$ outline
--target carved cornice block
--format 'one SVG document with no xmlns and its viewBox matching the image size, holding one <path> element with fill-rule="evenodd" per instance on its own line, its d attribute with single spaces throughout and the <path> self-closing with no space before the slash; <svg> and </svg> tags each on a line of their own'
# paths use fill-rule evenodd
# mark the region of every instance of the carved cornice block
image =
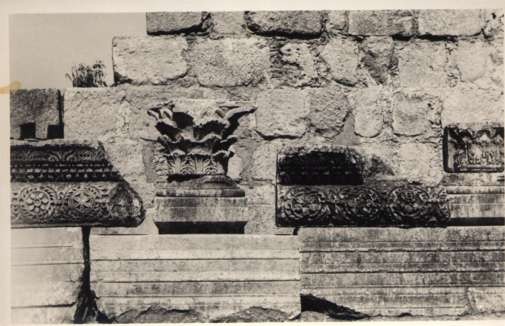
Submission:
<svg viewBox="0 0 505 326">
<path fill-rule="evenodd" d="M 451 125 L 446 127 L 444 131 L 444 168 L 446 172 L 454 173 L 477 172 L 504 172 L 504 130 L 503 126 L 496 124 L 472 124 L 461 126 Z"/>
<path fill-rule="evenodd" d="M 144 218 L 144 211 L 140 197 L 120 176 L 107 159 L 106 154 L 101 144 L 92 142 L 78 142 L 59 140 L 55 141 L 29 142 L 14 142 L 11 147 L 11 221 L 13 227 L 93 226 L 136 226 L 141 223 Z"/>
<path fill-rule="evenodd" d="M 403 226 L 407 227 L 418 226 L 444 226 L 448 222 L 449 212 L 447 207 L 445 189 L 438 187 L 429 187 L 397 182 L 389 183 L 384 182 L 375 184 L 359 185 L 300 186 L 277 186 L 277 203 L 276 222 L 277 226 Z"/>
</svg>

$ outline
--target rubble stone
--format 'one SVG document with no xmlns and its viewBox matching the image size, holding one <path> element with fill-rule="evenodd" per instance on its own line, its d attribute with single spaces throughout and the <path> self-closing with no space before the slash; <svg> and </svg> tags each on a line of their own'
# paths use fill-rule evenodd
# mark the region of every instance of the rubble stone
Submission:
<svg viewBox="0 0 505 326">
<path fill-rule="evenodd" d="M 363 43 L 363 53 L 362 62 L 376 82 L 380 84 L 385 84 L 388 82 L 391 71 L 395 63 L 393 55 L 394 43 L 391 37 L 368 37 Z"/>
<path fill-rule="evenodd" d="M 484 26 L 480 10 L 460 10 L 420 10 L 418 17 L 419 34 L 422 35 L 447 36 L 467 36 L 479 34 Z"/>
<path fill-rule="evenodd" d="M 397 135 L 413 136 L 423 134 L 430 126 L 428 118 L 430 109 L 430 103 L 424 100 L 419 96 L 409 96 L 409 94 L 400 93 L 395 94 L 393 98 L 393 109 L 392 113 L 393 119 L 393 130 Z"/>
<path fill-rule="evenodd" d="M 212 22 L 212 31 L 219 35 L 238 35 L 245 34 L 245 21 L 243 12 L 211 12 Z"/>
<path fill-rule="evenodd" d="M 276 35 L 285 35 L 296 36 L 300 35 L 305 36 L 316 36 L 322 33 L 322 13 L 318 11 L 278 11 L 272 12 L 260 11 L 258 12 L 246 12 L 246 18 L 247 26 L 253 31 L 259 34 Z"/>
<path fill-rule="evenodd" d="M 188 31 L 200 28 L 202 23 L 202 12 L 148 12 L 146 15 L 146 21 L 147 33 L 151 35 L 168 34 Z"/>
<path fill-rule="evenodd" d="M 319 134 L 326 137 L 333 137 L 341 133 L 344 127 L 345 122 L 351 109 L 347 96 L 343 91 L 335 87 L 328 87 L 324 88 L 315 88 L 310 91 L 310 111 L 309 118 L 311 127 Z"/>
<path fill-rule="evenodd" d="M 334 38 L 329 41 L 330 42 L 321 49 L 321 56 L 328 66 L 330 71 L 331 77 L 336 81 L 348 85 L 353 85 L 357 83 L 358 52 L 358 48 L 357 43 L 349 39 L 343 38 Z"/>
<path fill-rule="evenodd" d="M 383 88 L 379 86 L 375 87 L 369 87 L 353 92 L 351 98 L 351 102 L 353 106 L 354 122 L 354 127 L 355 133 L 361 136 L 370 138 L 379 135 L 381 132 L 383 127 L 384 113 L 387 109 L 389 105 L 389 101 L 388 101 Z"/>
<path fill-rule="evenodd" d="M 356 35 L 373 35 L 384 36 L 393 35 L 410 36 L 414 34 L 415 30 L 415 24 L 413 15 L 411 11 L 405 10 L 356 10 L 352 11 L 349 11 L 349 34 Z"/>
</svg>

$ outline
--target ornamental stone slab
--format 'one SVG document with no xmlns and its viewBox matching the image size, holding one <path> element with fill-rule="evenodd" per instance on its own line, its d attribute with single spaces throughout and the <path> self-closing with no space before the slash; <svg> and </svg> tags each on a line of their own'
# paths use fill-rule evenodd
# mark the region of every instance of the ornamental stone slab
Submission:
<svg viewBox="0 0 505 326">
<path fill-rule="evenodd" d="M 18 141 L 11 144 L 11 222 L 14 227 L 84 226 L 137 226 L 144 218 L 144 212 L 140 198 L 137 194 L 121 177 L 110 163 L 101 143 L 52 140 L 51 141 L 33 142 Z"/>
</svg>

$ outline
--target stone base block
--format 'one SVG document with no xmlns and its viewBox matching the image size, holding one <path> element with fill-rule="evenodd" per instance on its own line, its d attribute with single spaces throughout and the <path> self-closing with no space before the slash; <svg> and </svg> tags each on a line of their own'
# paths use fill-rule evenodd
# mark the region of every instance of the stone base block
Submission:
<svg viewBox="0 0 505 326">
<path fill-rule="evenodd" d="M 196 224 L 203 225 L 208 228 L 212 228 L 212 224 L 226 224 L 233 223 L 237 224 L 242 231 L 237 233 L 243 233 L 243 228 L 248 220 L 248 211 L 246 205 L 246 198 L 242 197 L 158 197 L 154 199 L 157 212 L 154 220 L 158 227 L 169 225 L 194 223 L 194 231 L 189 225 L 187 233 L 198 233 Z M 214 233 L 222 233 L 217 231 Z"/>
<path fill-rule="evenodd" d="M 84 265 L 81 228 L 47 228 L 45 229 L 15 229 L 11 230 L 12 247 L 11 292 L 12 321 L 16 323 L 73 323 Z"/>
<path fill-rule="evenodd" d="M 482 313 L 501 313 L 505 311 L 502 301 L 505 292 L 505 226 L 482 227 L 416 228 L 412 229 L 390 228 L 335 228 L 331 229 L 313 228 L 300 230 L 301 244 L 301 269 L 302 293 L 315 296 L 372 316 L 398 316 L 404 314 L 430 317 Z"/>
<path fill-rule="evenodd" d="M 151 321 L 162 322 L 187 320 L 196 321 L 214 321 L 255 307 L 271 311 L 286 320 L 300 313 L 300 302 L 299 245 L 295 236 L 226 235 L 200 235 L 104 236 L 92 235 L 90 239 L 91 253 L 91 285 L 98 298 L 97 303 L 99 308 L 110 320 L 120 322 L 141 322 L 140 315 L 153 314 Z M 176 311 L 181 312 L 185 316 L 173 317 Z"/>
</svg>

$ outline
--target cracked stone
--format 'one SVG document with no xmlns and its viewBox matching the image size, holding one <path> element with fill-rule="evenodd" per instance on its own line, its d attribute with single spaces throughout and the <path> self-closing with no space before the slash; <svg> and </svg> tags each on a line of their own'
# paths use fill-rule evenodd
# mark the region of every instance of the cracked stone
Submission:
<svg viewBox="0 0 505 326">
<path fill-rule="evenodd" d="M 256 130 L 265 137 L 301 137 L 305 132 L 307 128 L 307 123 L 306 118 L 310 111 L 309 104 L 309 98 L 307 90 L 289 89 L 275 89 L 263 92 L 258 95 L 256 103 L 257 107 L 256 113 Z"/>
<path fill-rule="evenodd" d="M 224 87 L 231 86 L 252 85 L 256 84 L 265 77 L 265 72 L 269 70 L 270 66 L 270 62 L 269 51 L 264 40 L 249 38 L 233 39 L 228 38 L 217 40 L 198 40 L 194 45 L 191 51 L 191 59 L 194 72 L 200 84 L 204 86 L 217 86 Z"/>
<path fill-rule="evenodd" d="M 246 12 L 246 18 L 247 26 L 253 31 L 259 34 L 278 35 L 285 35 L 296 36 L 300 35 L 305 36 L 316 36 L 321 34 L 322 30 L 322 13 L 318 11 L 277 11 L 273 12 L 261 11 L 255 12 Z"/>
<path fill-rule="evenodd" d="M 335 81 L 348 85 L 353 85 L 357 83 L 358 52 L 358 48 L 357 43 L 349 39 L 343 38 L 332 38 L 329 42 L 322 50 L 320 54 L 322 58 L 328 66 L 332 77 Z"/>
<path fill-rule="evenodd" d="M 114 37 L 112 43 L 112 49 L 114 78 L 116 83 L 129 83 L 135 85 L 162 85 L 179 78 L 185 75 L 188 70 L 188 66 L 183 56 L 183 52 L 187 50 L 187 43 L 185 39 L 181 37 L 164 36 L 154 37 L 142 37 Z"/>
</svg>

